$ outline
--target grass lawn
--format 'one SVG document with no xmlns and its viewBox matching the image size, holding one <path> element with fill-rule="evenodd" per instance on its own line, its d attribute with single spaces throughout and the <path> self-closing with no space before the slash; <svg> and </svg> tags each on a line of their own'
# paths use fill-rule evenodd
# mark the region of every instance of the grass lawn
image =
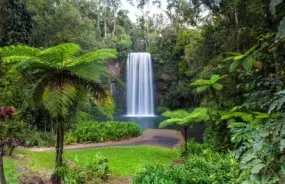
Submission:
<svg viewBox="0 0 285 184">
<path fill-rule="evenodd" d="M 111 174 L 122 177 L 131 176 L 135 175 L 144 165 L 151 164 L 170 164 L 173 159 L 177 158 L 179 154 L 178 151 L 165 148 L 149 146 L 131 146 L 129 147 L 122 147 L 100 148 L 90 149 L 86 150 L 82 150 L 66 151 L 64 155 L 65 159 L 78 162 L 78 165 L 83 165 L 89 161 L 95 154 L 99 153 L 108 158 Z M 9 176 L 9 172 L 15 169 L 16 165 L 24 165 L 34 171 L 45 172 L 51 172 L 54 167 L 55 157 L 55 151 L 42 152 L 38 152 L 22 151 L 20 150 L 15 153 L 18 154 L 23 154 L 27 157 L 24 161 L 20 162 L 16 160 L 6 159 L 5 162 L 7 174 L 7 179 Z"/>
</svg>

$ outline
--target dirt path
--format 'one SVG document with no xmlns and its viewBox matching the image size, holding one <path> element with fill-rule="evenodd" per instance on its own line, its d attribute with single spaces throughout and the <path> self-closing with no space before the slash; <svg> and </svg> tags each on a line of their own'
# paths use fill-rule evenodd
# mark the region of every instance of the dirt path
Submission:
<svg viewBox="0 0 285 184">
<path fill-rule="evenodd" d="M 97 148 L 104 147 L 123 146 L 127 146 L 144 145 L 148 145 L 165 147 L 173 149 L 178 148 L 181 144 L 183 139 L 180 132 L 175 130 L 161 129 L 149 129 L 145 131 L 144 131 L 142 136 L 140 137 L 127 140 L 117 141 L 113 141 L 101 143 L 85 144 L 80 144 L 64 146 L 64 150 L 75 150 L 84 149 Z M 50 147 L 38 148 L 34 147 L 36 148 L 29 148 L 26 150 L 39 152 L 46 151 L 51 151 L 55 149 L 54 147 Z"/>
</svg>

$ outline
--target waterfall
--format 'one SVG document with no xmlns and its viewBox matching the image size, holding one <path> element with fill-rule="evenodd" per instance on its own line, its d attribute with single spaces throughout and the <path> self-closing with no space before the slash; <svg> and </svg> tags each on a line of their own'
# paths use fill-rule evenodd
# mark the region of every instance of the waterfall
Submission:
<svg viewBox="0 0 285 184">
<path fill-rule="evenodd" d="M 130 53 L 128 57 L 127 64 L 127 116 L 144 117 L 154 116 L 154 108 L 153 87 L 152 66 L 151 55 L 148 53 Z"/>
</svg>

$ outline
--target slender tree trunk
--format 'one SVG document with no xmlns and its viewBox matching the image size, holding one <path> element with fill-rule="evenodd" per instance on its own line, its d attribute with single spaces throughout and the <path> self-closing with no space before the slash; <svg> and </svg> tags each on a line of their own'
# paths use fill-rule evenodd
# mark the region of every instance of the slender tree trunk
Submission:
<svg viewBox="0 0 285 184">
<path fill-rule="evenodd" d="M 105 40 L 107 36 L 107 26 L 106 19 L 104 19 L 104 36 Z"/>
<path fill-rule="evenodd" d="M 4 151 L 4 144 L 0 139 L 0 183 L 2 184 L 6 184 L 6 181 L 4 171 L 3 161 Z"/>
<path fill-rule="evenodd" d="M 115 38 L 116 28 L 116 19 L 118 18 L 114 17 L 113 29 L 112 33 L 112 37 Z"/>
<path fill-rule="evenodd" d="M 187 156 L 188 148 L 188 143 L 187 145 L 188 138 L 188 134 L 187 130 L 188 132 L 188 127 L 184 127 L 184 134 L 185 148 L 185 153 Z"/>
<path fill-rule="evenodd" d="M 63 153 L 64 135 L 64 122 L 63 118 L 59 118 L 57 124 L 57 129 L 56 146 L 56 169 L 62 167 L 63 163 Z M 61 184 L 61 180 L 62 180 L 61 176 L 57 173 L 56 174 L 55 184 Z"/>
</svg>

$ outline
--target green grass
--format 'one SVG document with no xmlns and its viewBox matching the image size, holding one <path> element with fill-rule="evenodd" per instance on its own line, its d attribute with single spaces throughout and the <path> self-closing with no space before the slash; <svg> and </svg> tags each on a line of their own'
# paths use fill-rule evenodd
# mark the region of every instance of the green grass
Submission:
<svg viewBox="0 0 285 184">
<path fill-rule="evenodd" d="M 4 170 L 6 178 L 8 184 L 14 184 L 18 183 L 18 178 L 20 174 L 19 172 L 16 172 L 16 169 L 19 164 L 19 161 L 9 158 L 5 157 L 4 160 Z"/>
<path fill-rule="evenodd" d="M 144 165 L 151 164 L 168 164 L 172 162 L 172 160 L 178 157 L 178 151 L 173 150 L 165 148 L 148 146 L 134 146 L 130 147 L 123 147 L 101 148 L 84 150 L 66 151 L 64 155 L 65 159 L 73 161 L 77 160 L 79 166 L 88 163 L 90 158 L 98 152 L 109 159 L 109 166 L 112 174 L 118 176 L 132 176 L 138 172 Z M 27 167 L 33 170 L 46 169 L 50 170 L 54 168 L 55 154 L 53 151 L 45 152 L 33 152 L 25 151 L 21 152 L 29 157 L 28 163 Z"/>
</svg>

